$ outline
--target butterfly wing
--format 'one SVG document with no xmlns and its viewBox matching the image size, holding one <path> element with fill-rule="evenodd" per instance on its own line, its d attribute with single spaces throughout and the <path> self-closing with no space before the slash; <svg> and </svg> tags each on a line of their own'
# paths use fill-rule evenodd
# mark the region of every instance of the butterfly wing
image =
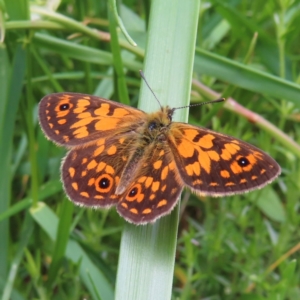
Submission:
<svg viewBox="0 0 300 300">
<path fill-rule="evenodd" d="M 83 146 L 77 147 L 71 150 L 67 155 L 62 165 L 62 179 L 66 193 L 73 202 L 79 205 L 94 207 L 109 207 L 116 204 L 120 199 L 120 195 L 115 194 L 122 172 L 126 164 L 129 155 L 132 151 L 132 145 L 134 145 L 136 138 L 134 133 L 129 133 L 126 135 L 122 134 L 107 138 L 102 138 L 96 141 Z"/>
<path fill-rule="evenodd" d="M 170 149 L 167 144 L 162 149 L 154 145 L 148 147 L 144 155 L 141 167 L 133 176 L 132 182 L 122 196 L 117 206 L 117 210 L 121 216 L 125 218 L 128 221 L 135 224 L 143 224 L 153 222 L 157 219 L 170 212 L 176 204 L 177 202 L 183 187 L 183 183 L 179 174 Z"/>
<path fill-rule="evenodd" d="M 80 205 L 96 207 L 108 207 L 117 203 L 120 197 L 115 192 L 123 169 L 137 139 L 137 134 L 135 130 L 145 122 L 145 113 L 141 111 L 119 103 L 94 96 L 74 93 L 58 93 L 48 95 L 41 100 L 39 107 L 39 118 L 42 129 L 48 138 L 71 149 L 62 163 L 62 179 L 66 193 L 73 202 Z"/>
<path fill-rule="evenodd" d="M 169 143 L 173 153 L 176 164 L 183 182 L 195 192 L 201 194 L 215 196 L 230 195 L 244 192 L 263 187 L 277 177 L 280 173 L 280 166 L 268 155 L 259 149 L 247 143 L 229 136 L 198 127 L 183 123 L 172 123 L 169 136 Z"/>
<path fill-rule="evenodd" d="M 90 95 L 74 93 L 56 93 L 45 96 L 41 101 L 39 107 L 39 118 L 41 126 L 46 136 L 50 139 L 61 145 L 68 146 L 74 146 L 90 142 L 102 137 L 113 135 L 117 132 L 127 132 L 136 129 L 144 120 L 146 114 L 139 110 L 116 102 Z"/>
</svg>

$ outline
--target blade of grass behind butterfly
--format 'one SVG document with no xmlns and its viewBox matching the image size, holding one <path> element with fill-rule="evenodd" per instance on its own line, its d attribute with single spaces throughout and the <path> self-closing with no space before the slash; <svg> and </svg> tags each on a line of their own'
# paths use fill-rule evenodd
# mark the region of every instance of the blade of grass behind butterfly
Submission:
<svg viewBox="0 0 300 300">
<path fill-rule="evenodd" d="M 0 64 L 1 68 L 0 83 L 0 96 L 1 101 L 0 110 L 0 149 L 1 157 L 0 180 L 0 213 L 4 212 L 8 209 L 11 196 L 11 175 L 10 168 L 12 153 L 12 142 L 14 134 L 14 125 L 22 89 L 25 71 L 26 53 L 20 44 L 15 44 L 15 51 L 9 54 L 13 57 L 13 63 L 9 65 L 9 55 L 7 50 L 5 44 L 1 43 L 0 52 Z M 8 262 L 8 229 L 8 221 L 6 220 L 0 223 L 0 238 L 1 242 L 0 261 L 0 277 L 6 278 Z M 8 1 L 9 3 L 1 4 L 1 11 L 2 17 L 5 15 L 9 15 L 11 20 L 27 19 L 27 1 L 22 1 L 22 3 L 18 3 L 15 1 Z M 7 37 L 6 42 L 12 42 Z"/>
<path fill-rule="evenodd" d="M 39 33 L 34 33 L 33 40 L 36 46 L 39 47 L 48 49 L 61 55 L 65 55 L 68 57 L 82 61 L 87 62 L 103 65 L 111 65 L 112 61 L 112 56 L 109 52 L 97 49 L 65 40 L 47 35 Z M 131 70 L 141 70 L 141 63 L 136 61 L 130 60 L 125 59 L 123 62 L 125 67 Z"/>
<path fill-rule="evenodd" d="M 30 213 L 26 212 L 24 220 L 22 224 L 21 232 L 19 234 L 19 241 L 16 252 L 14 255 L 12 262 L 10 266 L 9 274 L 4 289 L 3 287 L 3 292 L 1 300 L 5 300 L 14 299 L 13 295 L 12 294 L 14 286 L 15 280 L 17 277 L 18 269 L 21 262 L 23 256 L 24 250 L 28 245 L 30 238 L 32 234 L 34 225 L 33 220 L 29 214 Z"/>
<path fill-rule="evenodd" d="M 113 291 L 110 284 L 103 271 L 94 264 L 84 249 L 73 239 L 69 239 L 67 243 L 67 247 L 65 252 L 65 256 L 73 262 L 73 264 L 78 264 L 79 268 L 79 274 L 83 283 L 91 296 L 91 299 L 100 299 L 96 296 L 99 294 L 102 300 L 103 299 L 113 300 Z M 66 235 L 66 233 L 57 233 L 59 221 L 56 215 L 46 204 L 42 202 L 38 202 L 37 207 L 33 207 L 29 210 L 33 218 L 37 223 L 45 232 L 50 238 L 53 242 L 56 238 L 60 238 L 61 235 Z M 58 252 L 59 250 L 58 256 L 61 255 L 61 246 L 65 245 L 59 245 Z M 68 209 L 69 204 L 66 204 L 66 209 Z M 63 226 L 64 222 L 61 222 L 60 226 Z"/>
<path fill-rule="evenodd" d="M 2 47 L 0 49 L 0 62 L 2 70 L 0 74 L 0 96 L 2 100 L 0 103 L 0 147 L 2 163 L 2 166 L 0 170 L 0 214 L 6 212 L 9 206 L 10 192 L 10 179 L 7 175 L 7 169 L 8 171 L 10 166 L 11 150 L 11 143 L 9 142 L 12 138 L 12 131 L 8 135 L 6 128 L 10 128 L 11 123 L 11 119 L 4 118 L 7 115 L 9 108 L 8 109 L 9 99 L 7 96 L 8 76 L 10 70 L 10 66 L 8 62 L 8 54 L 6 48 Z M 8 261 L 7 257 L 8 249 L 8 220 L 0 223 L 0 235 L 2 243 L 0 254 L 0 277 L 6 278 L 7 263 Z M 14 111 L 13 118 L 16 112 L 16 108 Z M 12 110 L 9 111 L 12 113 Z"/>
<path fill-rule="evenodd" d="M 10 191 L 11 183 L 11 173 L 9 172 L 10 168 L 12 151 L 12 142 L 14 131 L 14 124 L 20 98 L 24 77 L 26 57 L 26 53 L 21 45 L 16 45 L 12 67 L 8 63 L 9 59 L 6 50 L 3 46 L 0 50 L 0 63 L 1 67 L 0 94 L 2 100 L 0 118 L 0 144 L 1 162 L 2 160 L 0 171 L 0 213 L 4 212 L 8 209 L 11 195 Z M 7 256 L 8 246 L 8 223 L 6 219 L 0 223 L 0 238 L 1 242 L 0 261 L 0 277 L 6 278 L 7 264 L 8 260 Z"/>
<path fill-rule="evenodd" d="M 150 21 L 144 73 L 150 85 L 163 105 L 168 105 L 176 107 L 188 104 L 191 82 L 195 42 L 200 1 L 188 1 L 170 0 L 162 1 L 156 0 L 152 2 Z M 170 299 L 172 288 L 178 221 L 178 205 L 171 214 L 157 221 L 153 225 L 137 226 L 126 223 L 122 237 L 118 269 L 116 289 L 116 299 L 164 299 Z M 159 106 L 148 88 L 142 83 L 140 108 L 148 112 L 158 110 Z M 188 110 L 180 110 L 175 114 L 174 119 L 186 121 Z"/>
<path fill-rule="evenodd" d="M 196 49 L 195 64 L 195 71 L 203 74 L 210 75 L 239 87 L 266 94 L 278 98 L 283 98 L 293 102 L 295 105 L 300 106 L 299 96 L 300 88 L 297 84 L 292 82 L 256 69 L 246 65 L 215 54 L 198 48 Z"/>
<path fill-rule="evenodd" d="M 120 98 L 120 102 L 125 104 L 130 105 L 130 101 L 128 95 L 127 86 L 125 80 L 124 72 L 123 63 L 120 50 L 120 46 L 118 40 L 117 32 L 116 27 L 117 21 L 116 23 L 115 17 L 113 13 L 113 0 L 110 0 L 108 4 L 108 10 L 109 28 L 111 36 L 111 41 L 110 39 L 112 53 L 113 55 L 113 63 L 116 76 L 116 80 L 118 95 Z"/>
<path fill-rule="evenodd" d="M 67 245 L 69 239 L 70 229 L 74 207 L 73 203 L 67 199 L 64 199 L 61 206 L 59 220 L 58 229 L 56 232 L 55 245 L 52 258 L 51 264 L 49 270 L 49 276 L 47 284 L 48 284 L 48 289 L 51 289 L 54 282 L 58 275 L 58 272 L 64 257 Z"/>
</svg>

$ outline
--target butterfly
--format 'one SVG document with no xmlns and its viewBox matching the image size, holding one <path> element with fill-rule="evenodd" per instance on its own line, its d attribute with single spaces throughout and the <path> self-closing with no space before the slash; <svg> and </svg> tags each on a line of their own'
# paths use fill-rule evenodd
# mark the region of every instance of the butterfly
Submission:
<svg viewBox="0 0 300 300">
<path fill-rule="evenodd" d="M 141 110 L 109 100 L 91 95 L 65 92 L 47 95 L 41 101 L 39 107 L 39 119 L 41 127 L 47 137 L 59 145 L 67 147 L 69 151 L 62 162 L 61 177 L 67 195 L 74 203 L 83 206 L 98 208 L 108 208 L 115 205 L 119 214 L 128 221 L 135 224 L 143 224 L 150 223 L 171 212 L 177 202 L 182 190 L 186 186 L 198 195 L 225 196 L 242 193 L 263 187 L 275 179 L 280 173 L 280 167 L 274 159 L 256 147 L 233 137 L 185 123 L 172 122 L 172 117 L 176 108 L 164 107 L 153 113 L 147 113 Z"/>
</svg>

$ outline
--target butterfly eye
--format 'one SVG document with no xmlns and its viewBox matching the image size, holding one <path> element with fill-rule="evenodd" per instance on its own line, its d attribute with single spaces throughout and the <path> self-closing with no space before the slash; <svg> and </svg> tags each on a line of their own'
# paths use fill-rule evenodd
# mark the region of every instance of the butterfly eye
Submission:
<svg viewBox="0 0 300 300">
<path fill-rule="evenodd" d="M 61 111 L 68 110 L 70 106 L 68 105 L 70 104 L 62 104 L 59 106 L 59 110 Z"/>
<path fill-rule="evenodd" d="M 237 160 L 237 161 L 239 165 L 239 166 L 244 167 L 248 166 L 250 164 L 249 160 L 245 157 L 242 157 Z"/>
<path fill-rule="evenodd" d="M 150 123 L 148 127 L 150 131 L 151 131 L 157 128 L 157 124 L 155 122 L 151 122 L 153 123 Z"/>
</svg>

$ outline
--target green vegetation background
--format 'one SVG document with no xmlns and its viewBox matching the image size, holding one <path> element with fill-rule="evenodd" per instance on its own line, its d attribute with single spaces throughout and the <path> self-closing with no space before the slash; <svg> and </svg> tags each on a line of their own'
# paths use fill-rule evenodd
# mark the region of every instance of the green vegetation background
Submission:
<svg viewBox="0 0 300 300">
<path fill-rule="evenodd" d="M 45 3 L 24 0 L 0 1 L 0 150 L 1 163 L 0 174 L 0 296 L 4 299 L 113 299 L 114 295 L 121 237 L 124 222 L 114 210 L 94 210 L 76 207 L 66 199 L 60 180 L 60 162 L 66 151 L 46 139 L 39 128 L 37 117 L 38 102 L 46 94 L 62 91 L 87 93 L 126 102 L 122 86 L 118 85 L 121 76 L 127 87 L 131 106 L 137 106 L 140 83 L 139 70 L 143 68 L 151 1 L 124 0 L 119 7 L 119 13 L 129 34 L 139 46 L 132 47 L 119 32 L 119 40 L 124 68 L 115 72 L 112 47 L 117 52 L 115 44 L 111 43 L 106 1 L 73 1 L 51 2 L 54 7 L 33 5 Z M 189 122 L 213 129 L 247 141 L 269 153 L 282 166 L 282 176 L 272 184 L 261 190 L 240 196 L 214 199 L 194 196 L 186 189 L 182 196 L 172 293 L 172 299 L 300 299 L 300 272 L 297 260 L 299 251 L 300 157 L 299 95 L 300 1 L 268 1 L 262 5 L 261 1 L 232 0 L 228 1 L 201 1 L 191 93 L 191 103 L 217 98 L 220 93 L 228 98 L 227 103 L 190 109 Z"/>
</svg>

